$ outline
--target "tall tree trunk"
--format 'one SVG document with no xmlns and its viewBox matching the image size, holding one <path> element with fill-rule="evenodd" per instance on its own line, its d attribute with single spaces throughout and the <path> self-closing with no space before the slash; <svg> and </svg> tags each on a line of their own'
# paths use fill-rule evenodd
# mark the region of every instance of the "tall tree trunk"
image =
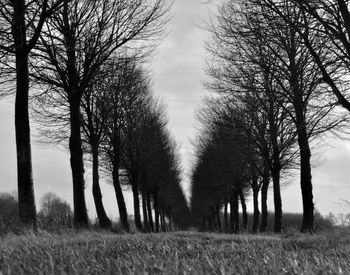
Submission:
<svg viewBox="0 0 350 275">
<path fill-rule="evenodd" d="M 229 199 L 230 207 L 230 212 L 229 229 L 229 233 L 233 233 L 234 231 L 234 198 L 233 194 L 232 194 Z"/>
<path fill-rule="evenodd" d="M 92 191 L 96 210 L 99 221 L 100 228 L 109 229 L 111 228 L 111 221 L 106 214 L 102 199 L 102 196 L 99 181 L 99 160 L 98 145 L 92 145 L 93 166 L 92 173 L 93 180 Z"/>
<path fill-rule="evenodd" d="M 151 198 L 150 191 L 147 191 L 147 209 L 148 213 L 149 225 L 151 232 L 154 232 L 154 227 L 152 211 L 151 202 Z"/>
<path fill-rule="evenodd" d="M 282 204 L 280 186 L 280 170 L 275 168 L 273 168 L 271 172 L 273 184 L 274 204 L 275 211 L 274 230 L 275 233 L 281 233 L 282 227 Z"/>
<path fill-rule="evenodd" d="M 70 99 L 70 122 L 71 130 L 69 142 L 70 156 L 70 161 L 72 173 L 73 180 L 74 214 L 74 223 L 76 228 L 84 228 L 88 227 L 88 218 L 85 199 L 85 187 L 84 176 L 83 157 L 81 135 L 80 107 L 80 98 L 79 94 L 77 90 L 73 90 Z"/>
<path fill-rule="evenodd" d="M 234 233 L 238 233 L 240 228 L 239 211 L 239 192 L 238 190 L 234 190 L 233 195 L 233 218 L 234 222 L 233 231 Z"/>
<path fill-rule="evenodd" d="M 253 220 L 252 233 L 257 233 L 259 225 L 259 214 L 260 216 L 258 201 L 259 187 L 257 186 L 253 188 L 253 198 L 254 214 Z"/>
<path fill-rule="evenodd" d="M 211 219 L 213 222 L 213 231 L 216 231 L 218 228 L 216 216 L 215 203 L 211 208 Z"/>
<path fill-rule="evenodd" d="M 147 232 L 149 231 L 149 226 L 147 210 L 146 194 L 145 190 L 142 190 L 142 202 L 143 218 L 143 223 L 144 231 Z"/>
<path fill-rule="evenodd" d="M 67 57 L 66 64 L 68 76 L 68 82 L 69 88 L 67 91 L 70 110 L 70 125 L 71 129 L 69 141 L 70 157 L 70 163 L 72 172 L 73 186 L 74 221 L 75 227 L 80 228 L 88 227 L 88 218 L 86 206 L 84 189 L 85 189 L 82 145 L 81 134 L 81 117 L 80 108 L 82 91 L 79 88 L 78 74 L 76 66 L 76 41 L 74 37 L 74 31 L 70 29 L 68 17 L 69 17 L 69 11 L 68 2 L 65 2 L 62 12 L 64 22 L 66 30 L 71 30 L 64 33 L 64 38 L 66 46 L 66 51 Z"/>
<path fill-rule="evenodd" d="M 225 201 L 224 208 L 224 232 L 227 233 L 228 233 L 228 201 Z"/>
<path fill-rule="evenodd" d="M 297 131 L 298 135 L 298 143 L 300 151 L 300 182 L 302 194 L 303 208 L 303 220 L 301 230 L 303 232 L 313 232 L 314 228 L 314 215 L 313 192 L 312 182 L 311 167 L 310 161 L 311 159 L 311 153 L 308 140 L 305 121 L 300 123 Z"/>
<path fill-rule="evenodd" d="M 123 194 L 119 179 L 119 163 L 113 163 L 113 173 L 112 171 L 113 177 L 113 184 L 115 191 L 116 196 L 118 205 L 120 219 L 122 227 L 126 232 L 129 232 L 130 230 L 129 226 L 128 219 L 127 211 Z"/>
<path fill-rule="evenodd" d="M 268 173 L 264 173 L 262 181 L 261 194 L 261 209 L 262 213 L 261 218 L 260 232 L 265 232 L 268 224 L 268 217 L 267 200 L 269 184 L 270 181 L 269 176 L 269 171 L 266 172 Z"/>
<path fill-rule="evenodd" d="M 168 210 L 168 214 L 169 224 L 169 231 L 171 232 L 173 230 L 172 225 L 172 218 L 171 209 L 169 206 Z"/>
<path fill-rule="evenodd" d="M 282 203 L 280 185 L 280 174 L 281 168 L 280 157 L 280 153 L 277 138 L 277 131 L 275 125 L 272 130 L 272 135 L 271 133 L 273 152 L 273 158 L 271 170 L 271 174 L 273 183 L 274 207 L 275 211 L 274 230 L 275 233 L 281 233 L 282 227 Z"/>
<path fill-rule="evenodd" d="M 25 13 L 25 8 L 24 1 L 17 1 L 17 7 L 14 30 L 15 44 L 20 46 L 16 48 L 16 83 L 15 116 L 16 147 L 17 151 L 17 169 L 18 191 L 19 215 L 20 219 L 25 225 L 30 226 L 36 229 L 37 224 L 36 215 L 36 209 L 34 193 L 32 169 L 31 144 L 30 139 L 30 130 L 28 106 L 29 90 L 28 55 L 25 48 L 26 38 L 24 15 Z"/>
<path fill-rule="evenodd" d="M 153 193 L 154 208 L 155 214 L 155 228 L 157 233 L 159 233 L 159 206 L 158 191 L 156 191 L 154 192 Z"/>
<path fill-rule="evenodd" d="M 163 202 L 161 202 L 160 209 L 161 226 L 163 232 L 166 232 L 166 226 L 165 217 L 164 210 L 164 206 Z"/>
<path fill-rule="evenodd" d="M 247 209 L 246 205 L 245 198 L 242 188 L 240 188 L 238 192 L 239 192 L 239 195 L 242 208 L 243 222 L 243 229 L 246 230 L 248 229 L 248 220 Z"/>
<path fill-rule="evenodd" d="M 140 208 L 139 193 L 139 186 L 138 177 L 136 173 L 131 177 L 133 178 L 132 183 L 133 202 L 134 208 L 134 214 L 135 224 L 136 228 L 140 231 L 143 231 L 141 220 Z"/>
</svg>

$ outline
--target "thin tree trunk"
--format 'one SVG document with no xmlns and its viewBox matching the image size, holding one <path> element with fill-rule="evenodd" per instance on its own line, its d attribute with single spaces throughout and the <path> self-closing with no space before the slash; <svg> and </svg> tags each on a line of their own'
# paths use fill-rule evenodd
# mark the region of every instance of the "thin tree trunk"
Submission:
<svg viewBox="0 0 350 275">
<path fill-rule="evenodd" d="M 227 233 L 228 233 L 228 201 L 225 201 L 224 208 L 224 232 Z"/>
<path fill-rule="evenodd" d="M 273 184 L 274 206 L 275 211 L 274 230 L 275 233 L 281 233 L 282 227 L 282 203 L 280 185 L 280 173 L 281 169 L 280 156 L 279 148 L 277 138 L 277 131 L 274 126 L 273 128 L 272 133 L 273 157 L 273 161 L 271 169 L 271 173 Z"/>
<path fill-rule="evenodd" d="M 161 227 L 163 232 L 166 232 L 166 225 L 165 218 L 164 209 L 164 205 L 162 201 L 160 208 L 160 213 L 161 223 Z"/>
<path fill-rule="evenodd" d="M 151 232 L 154 232 L 154 227 L 152 211 L 151 202 L 151 198 L 150 193 L 151 192 L 147 191 L 147 209 L 148 213 L 149 225 Z"/>
<path fill-rule="evenodd" d="M 139 231 L 143 231 L 141 220 L 140 208 L 139 193 L 139 186 L 138 182 L 137 175 L 133 175 L 132 178 L 133 178 L 132 183 L 133 202 L 134 208 L 134 213 L 135 225 L 136 227 Z"/>
<path fill-rule="evenodd" d="M 147 210 L 146 193 L 143 189 L 142 192 L 142 203 L 143 217 L 143 221 L 144 231 L 147 232 L 149 231 L 149 226 Z"/>
<path fill-rule="evenodd" d="M 158 192 L 156 191 L 154 192 L 153 193 L 154 208 L 155 214 L 155 228 L 157 233 L 159 233 L 159 207 Z"/>
<path fill-rule="evenodd" d="M 168 214 L 169 224 L 169 231 L 171 232 L 173 230 L 172 225 L 172 220 L 171 209 L 169 206 L 168 210 Z"/>
<path fill-rule="evenodd" d="M 261 190 L 261 206 L 262 214 L 261 219 L 260 232 L 265 232 L 268 224 L 268 217 L 267 200 L 269 184 L 270 181 L 268 173 L 264 173 L 262 185 Z"/>
<path fill-rule="evenodd" d="M 29 114 L 28 109 L 29 86 L 28 55 L 25 51 L 24 45 L 20 45 L 24 47 L 16 48 L 16 85 L 17 87 L 15 105 L 15 126 L 16 138 L 17 160 L 18 197 L 19 209 L 19 215 L 20 219 L 25 225 L 30 226 L 36 229 L 37 224 L 36 215 L 36 209 L 34 193 L 32 167 Z M 25 39 L 24 10 L 22 11 L 17 11 L 17 13 L 23 13 L 23 18 L 21 14 L 19 14 L 19 18 L 16 18 L 16 35 L 20 37 L 15 37 L 15 40 L 20 39 Z M 22 31 L 18 28 L 23 27 Z M 19 44 L 17 40 L 15 44 Z M 19 1 L 24 4 L 23 1 Z M 20 7 L 24 9 L 24 6 Z"/>
<path fill-rule="evenodd" d="M 229 233 L 234 233 L 234 197 L 235 196 L 231 195 L 229 200 L 230 206 L 230 212 L 229 229 Z"/>
<path fill-rule="evenodd" d="M 245 198 L 242 188 L 240 188 L 239 192 L 239 196 L 242 208 L 243 222 L 243 229 L 246 230 L 248 229 L 248 220 L 247 209 L 246 205 Z"/>
<path fill-rule="evenodd" d="M 234 189 L 233 196 L 233 218 L 234 222 L 233 231 L 234 233 L 238 233 L 240 228 L 239 211 L 239 191 L 235 190 Z"/>
<path fill-rule="evenodd" d="M 119 179 L 119 164 L 114 162 L 113 167 L 113 184 L 115 191 L 116 196 L 118 205 L 120 219 L 122 227 L 126 232 L 129 232 L 130 230 L 129 226 L 128 219 L 127 211 L 123 194 Z"/>
<path fill-rule="evenodd" d="M 220 214 L 220 204 L 218 203 L 216 203 L 215 207 L 215 211 L 217 223 L 219 233 L 220 232 L 222 232 L 222 224 Z"/>
<path fill-rule="evenodd" d="M 257 233 L 259 225 L 259 215 L 260 215 L 258 203 L 258 197 L 259 191 L 258 187 L 254 187 L 256 188 L 253 188 L 253 199 L 254 211 L 253 224 L 252 229 L 252 233 Z"/>
<path fill-rule="evenodd" d="M 215 207 L 215 203 L 211 208 L 211 219 L 213 222 L 213 231 L 216 231 L 218 227 L 217 225 L 216 212 Z"/>
<path fill-rule="evenodd" d="M 84 176 L 83 157 L 81 135 L 80 107 L 80 97 L 78 94 L 77 90 L 72 91 L 73 96 L 71 96 L 70 101 L 70 118 L 71 132 L 69 141 L 70 157 L 70 161 L 72 173 L 73 180 L 74 214 L 74 223 L 76 228 L 84 228 L 88 227 L 88 218 L 85 199 L 85 187 Z"/>
<path fill-rule="evenodd" d="M 94 145 L 92 146 L 93 166 L 92 172 L 93 182 L 92 191 L 96 210 L 99 221 L 100 228 L 109 229 L 111 228 L 111 221 L 106 214 L 102 199 L 102 196 L 99 181 L 99 161 L 98 146 Z"/>
</svg>

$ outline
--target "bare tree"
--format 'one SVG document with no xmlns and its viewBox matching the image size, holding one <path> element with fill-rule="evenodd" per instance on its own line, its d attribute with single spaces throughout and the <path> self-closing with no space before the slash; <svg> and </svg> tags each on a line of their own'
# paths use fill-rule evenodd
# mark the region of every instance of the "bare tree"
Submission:
<svg viewBox="0 0 350 275">
<path fill-rule="evenodd" d="M 259 1 L 251 1 L 243 5 L 237 5 L 230 0 L 222 6 L 218 22 L 219 28 L 213 28 L 214 37 L 220 42 L 212 51 L 217 59 L 221 60 L 224 66 L 215 68 L 211 72 L 216 80 L 215 85 L 210 88 L 216 91 L 234 94 L 243 90 L 250 91 L 255 90 L 258 94 L 262 92 L 267 96 L 262 106 L 270 106 L 271 110 L 267 109 L 269 128 L 272 144 L 272 160 L 270 167 L 276 167 L 271 171 L 274 182 L 275 194 L 279 194 L 279 174 L 282 166 L 279 159 L 281 146 L 279 139 L 284 140 L 280 134 L 285 124 L 283 119 L 279 120 L 287 115 L 294 125 L 298 139 L 300 158 L 301 185 L 305 218 L 302 227 L 302 231 L 313 230 L 313 208 L 310 157 L 311 159 L 310 142 L 311 138 L 330 129 L 336 129 L 345 122 L 344 117 L 335 108 L 334 104 L 330 103 L 330 96 L 324 88 L 317 66 L 313 61 L 312 57 L 300 36 L 291 25 L 280 19 L 271 10 L 267 10 Z M 284 8 L 289 17 L 289 21 L 299 25 L 304 18 L 296 6 L 285 4 Z M 313 32 L 309 38 L 322 56 L 326 55 L 328 48 L 324 49 L 323 44 Z M 281 209 L 281 199 L 275 196 L 275 205 L 277 209 Z M 282 224 L 275 224 L 275 230 L 280 231 Z M 232 14 L 237 15 L 232 20 Z M 279 210 L 275 215 L 282 212 Z M 276 218 L 280 219 L 280 214 Z"/>
<path fill-rule="evenodd" d="M 24 224 L 36 227 L 36 210 L 33 186 L 32 163 L 28 106 L 30 81 L 29 78 L 29 55 L 37 43 L 44 24 L 56 11 L 60 9 L 65 0 L 59 0 L 55 1 L 45 0 L 39 3 L 35 1 L 15 0 L 1 1 L 0 6 L 0 50 L 9 55 L 14 56 L 16 85 L 15 116 L 16 145 L 17 151 L 17 166 L 18 188 L 19 212 L 20 219 Z"/>
<path fill-rule="evenodd" d="M 289 23 L 295 30 L 300 35 L 318 67 L 323 78 L 323 82 L 327 84 L 331 89 L 339 104 L 350 112 L 350 102 L 348 99 L 348 92 L 347 85 L 345 85 L 348 81 L 347 77 L 349 73 L 350 55 L 350 40 L 349 36 L 350 32 L 350 13 L 347 1 L 343 0 L 317 0 L 313 1 L 299 0 L 280 1 L 272 0 L 265 0 L 260 2 L 269 9 L 276 13 L 281 19 Z M 300 10 L 303 14 L 303 19 L 297 24 L 290 21 L 284 8 L 285 3 L 297 5 Z M 310 35 L 313 32 L 323 40 L 323 47 L 327 47 L 329 50 L 326 56 L 318 50 L 318 45 L 314 44 Z"/>
<path fill-rule="evenodd" d="M 158 40 L 163 32 L 163 28 L 168 19 L 167 14 L 169 4 L 167 0 L 155 0 L 150 3 L 140 0 L 127 1 L 123 0 L 113 1 L 86 1 L 74 0 L 64 4 L 62 11 L 51 18 L 44 26 L 40 41 L 40 45 L 35 52 L 38 64 L 36 72 L 33 76 L 41 84 L 45 84 L 49 93 L 55 91 L 60 93 L 62 100 L 68 102 L 70 115 L 70 132 L 69 145 L 71 156 L 70 160 L 72 169 L 74 198 L 74 219 L 76 227 L 86 227 L 88 222 L 85 203 L 83 170 L 83 158 L 81 134 L 81 128 L 80 109 L 82 97 L 94 80 L 94 78 L 101 67 L 113 53 L 122 47 L 137 48 L 148 46 Z"/>
</svg>

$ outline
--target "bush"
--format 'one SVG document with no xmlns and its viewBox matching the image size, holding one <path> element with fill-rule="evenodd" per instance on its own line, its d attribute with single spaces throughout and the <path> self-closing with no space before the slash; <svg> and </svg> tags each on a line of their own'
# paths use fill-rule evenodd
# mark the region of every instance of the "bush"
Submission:
<svg viewBox="0 0 350 275">
<path fill-rule="evenodd" d="M 41 210 L 38 214 L 39 227 L 45 230 L 52 232 L 56 232 L 64 230 L 72 227 L 72 220 L 73 214 L 70 205 L 62 199 L 56 195 L 52 193 L 47 193 L 42 197 L 41 202 Z"/>
<path fill-rule="evenodd" d="M 22 231 L 22 225 L 20 221 L 18 211 L 19 213 L 18 202 L 16 196 L 16 195 L 8 193 L 0 193 L 0 232 L 1 234 L 5 234 L 10 232 L 17 233 Z"/>
</svg>

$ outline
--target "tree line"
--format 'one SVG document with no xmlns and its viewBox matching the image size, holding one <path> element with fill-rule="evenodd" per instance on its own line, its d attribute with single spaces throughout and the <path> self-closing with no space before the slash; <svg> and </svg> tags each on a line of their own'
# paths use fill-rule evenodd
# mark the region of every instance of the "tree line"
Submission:
<svg viewBox="0 0 350 275">
<path fill-rule="evenodd" d="M 206 89 L 214 95 L 205 101 L 205 105 L 198 115 L 202 128 L 196 144 L 196 159 L 192 174 L 192 194 L 191 207 L 198 226 L 207 229 L 238 232 L 240 228 L 239 219 L 239 201 L 243 212 L 243 228 L 247 228 L 246 197 L 252 192 L 254 209 L 252 232 L 265 232 L 267 225 L 267 195 L 269 187 L 272 183 L 274 211 L 274 232 L 279 233 L 283 230 L 281 185 L 288 177 L 289 171 L 298 169 L 303 208 L 303 219 L 300 228 L 302 232 L 313 232 L 315 212 L 314 208 L 311 155 L 313 149 L 322 136 L 329 132 L 339 135 L 345 134 L 349 116 L 347 88 L 349 71 L 348 41 L 350 17 L 347 1 L 318 0 L 312 1 L 293 0 L 235 1 L 228 0 L 218 6 L 217 15 L 211 18 L 208 27 L 212 39 L 206 44 L 210 57 L 206 70 L 210 80 L 206 84 Z"/>
<path fill-rule="evenodd" d="M 181 173 L 174 140 L 168 131 L 164 104 L 152 97 L 150 76 L 145 68 L 145 64 L 164 35 L 166 23 L 169 19 L 170 2 L 166 0 L 135 0 L 131 1 L 121 0 L 96 1 L 80 0 L 47 0 L 39 1 L 9 0 L 0 3 L 0 63 L 1 95 L 15 95 L 15 121 L 17 161 L 19 217 L 24 225 L 36 228 L 37 220 L 32 169 L 29 109 L 41 129 L 41 135 L 46 141 L 62 144 L 69 148 L 72 176 L 74 217 L 75 228 L 87 228 L 89 224 L 85 199 L 84 162 L 92 161 L 92 190 L 100 227 L 110 229 L 111 221 L 104 209 L 100 184 L 100 173 L 110 177 L 115 191 L 122 227 L 127 232 L 130 228 L 123 193 L 123 186 L 131 186 L 134 202 L 134 214 L 136 227 L 143 231 L 169 230 L 171 225 L 184 226 L 183 218 L 188 214 L 187 202 L 180 186 Z"/>
</svg>

